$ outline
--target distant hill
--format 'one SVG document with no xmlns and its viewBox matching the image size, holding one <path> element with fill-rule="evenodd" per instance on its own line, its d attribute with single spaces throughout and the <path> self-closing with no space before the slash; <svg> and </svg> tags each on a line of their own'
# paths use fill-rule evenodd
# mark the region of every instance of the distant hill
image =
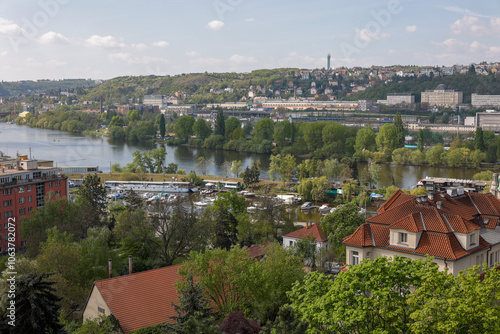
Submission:
<svg viewBox="0 0 500 334">
<path fill-rule="evenodd" d="M 31 94 L 36 91 L 47 92 L 59 90 L 71 90 L 77 88 L 88 88 L 95 87 L 97 84 L 95 80 L 83 79 L 65 79 L 61 80 L 48 80 L 28 81 L 6 82 L 0 83 L 0 97 L 5 97 L 18 96 L 24 94 Z"/>
<path fill-rule="evenodd" d="M 422 91 L 435 89 L 438 84 L 445 84 L 448 89 L 458 90 L 463 92 L 463 103 L 471 103 L 471 93 L 490 95 L 500 95 L 500 79 L 493 75 L 480 75 L 470 73 L 466 74 L 459 74 L 451 76 L 437 77 L 428 78 L 426 75 L 419 78 L 395 78 L 392 82 L 386 83 L 380 82 L 370 87 L 363 91 L 350 95 L 349 100 L 375 100 L 386 99 L 388 93 L 413 93 L 416 98 L 416 102 L 420 102 L 420 95 Z"/>
</svg>

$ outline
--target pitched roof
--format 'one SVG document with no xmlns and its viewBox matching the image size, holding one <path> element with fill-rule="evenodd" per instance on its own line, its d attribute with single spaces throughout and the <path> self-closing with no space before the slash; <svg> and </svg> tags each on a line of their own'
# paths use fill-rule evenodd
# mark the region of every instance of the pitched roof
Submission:
<svg viewBox="0 0 500 334">
<path fill-rule="evenodd" d="M 310 235 L 311 235 L 315 238 L 316 242 L 324 242 L 328 241 L 326 234 L 323 231 L 320 224 L 319 223 L 315 223 L 308 227 L 305 227 L 287 234 L 282 237 L 286 237 L 298 239 L 305 239 Z"/>
<path fill-rule="evenodd" d="M 138 329 L 155 325 L 168 321 L 168 317 L 177 315 L 171 302 L 177 303 L 178 294 L 175 284 L 177 280 L 182 277 L 177 273 L 181 265 L 175 265 L 167 267 L 136 273 L 129 275 L 96 281 L 93 286 L 99 290 L 114 316 L 119 320 L 121 327 L 125 334 Z"/>
<path fill-rule="evenodd" d="M 267 249 L 270 244 L 270 242 L 266 242 L 261 244 L 251 246 L 245 249 L 248 251 L 250 259 L 251 258 L 256 258 L 257 260 L 261 260 L 267 253 L 268 249 Z"/>
<path fill-rule="evenodd" d="M 390 225 L 390 228 L 395 229 L 401 229 L 406 230 L 410 232 L 419 232 L 424 230 L 423 224 L 422 223 L 421 214 L 417 212 L 415 212 Z"/>
<path fill-rule="evenodd" d="M 392 207 L 396 206 L 413 198 L 414 196 L 404 193 L 400 190 L 398 189 L 385 203 L 376 211 L 380 212 L 384 212 L 388 210 Z"/>
<path fill-rule="evenodd" d="M 371 229 L 370 228 L 370 224 L 363 224 L 352 234 L 343 239 L 343 242 L 349 244 L 353 244 L 366 247 L 367 246 L 373 246 Z"/>
</svg>

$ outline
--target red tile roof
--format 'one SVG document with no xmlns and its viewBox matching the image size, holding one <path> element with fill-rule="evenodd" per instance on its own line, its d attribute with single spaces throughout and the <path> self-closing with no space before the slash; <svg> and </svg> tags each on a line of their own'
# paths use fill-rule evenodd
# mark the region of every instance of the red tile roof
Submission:
<svg viewBox="0 0 500 334">
<path fill-rule="evenodd" d="M 298 239 L 306 239 L 307 236 L 312 235 L 318 243 L 319 242 L 324 242 L 328 241 L 326 234 L 323 231 L 320 224 L 319 223 L 315 223 L 308 227 L 305 227 L 287 234 L 282 237 L 286 237 Z"/>
<path fill-rule="evenodd" d="M 419 254 L 423 255 L 427 254 L 438 257 L 455 260 L 490 246 L 490 244 L 480 237 L 479 245 L 471 250 L 467 251 L 461 246 L 454 233 L 461 233 L 466 234 L 481 229 L 480 220 L 486 228 L 493 229 L 500 224 L 500 200 L 489 194 L 468 193 L 459 197 L 451 197 L 446 194 L 436 194 L 432 201 L 428 198 L 419 202 L 417 196 L 409 195 L 397 190 L 378 210 L 379 214 L 367 219 L 365 224 L 359 227 L 354 233 L 343 240 L 343 244 L 361 247 L 378 247 Z M 416 249 L 410 249 L 390 246 L 390 229 L 400 229 L 415 233 L 422 233 Z M 437 202 L 442 202 L 441 209 L 437 208 Z M 488 224 L 484 225 L 485 219 L 489 219 Z"/>
<path fill-rule="evenodd" d="M 266 243 L 251 246 L 245 249 L 248 251 L 250 259 L 251 258 L 255 258 L 259 260 L 263 258 L 267 253 L 267 248 L 270 244 L 270 242 L 266 242 Z"/>
<path fill-rule="evenodd" d="M 170 316 L 176 316 L 177 314 L 170 302 L 178 303 L 178 296 L 175 284 L 181 277 L 177 272 L 181 265 L 171 266 L 113 278 L 97 281 L 93 285 L 98 289 L 102 295 L 114 316 L 118 319 L 121 327 L 125 334 L 138 329 L 155 325 L 168 321 Z"/>
</svg>

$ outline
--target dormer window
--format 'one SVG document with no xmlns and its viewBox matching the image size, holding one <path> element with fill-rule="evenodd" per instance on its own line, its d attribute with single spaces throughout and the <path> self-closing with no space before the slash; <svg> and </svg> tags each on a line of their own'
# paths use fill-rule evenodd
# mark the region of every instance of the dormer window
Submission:
<svg viewBox="0 0 500 334">
<path fill-rule="evenodd" d="M 408 242 L 408 234 L 406 233 L 399 233 L 399 242 L 402 243 L 407 244 Z"/>
<path fill-rule="evenodd" d="M 484 225 L 487 225 L 489 223 L 490 219 L 489 218 L 485 218 L 484 221 Z"/>
<path fill-rule="evenodd" d="M 469 237 L 469 246 L 471 246 L 475 245 L 475 234 L 470 234 Z"/>
</svg>

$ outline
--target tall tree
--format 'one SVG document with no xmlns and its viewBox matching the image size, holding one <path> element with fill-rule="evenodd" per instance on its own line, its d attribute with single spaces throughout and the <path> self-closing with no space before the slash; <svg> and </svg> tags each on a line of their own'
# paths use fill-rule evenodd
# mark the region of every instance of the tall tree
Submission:
<svg viewBox="0 0 500 334">
<path fill-rule="evenodd" d="M 215 230 L 215 240 L 213 243 L 215 247 L 228 249 L 238 243 L 238 223 L 247 216 L 246 209 L 246 202 L 244 197 L 239 195 L 234 191 L 231 192 L 220 194 L 218 198 L 214 203 L 211 209 L 212 219 Z"/>
<path fill-rule="evenodd" d="M 233 160 L 231 164 L 231 168 L 230 170 L 232 174 L 236 177 L 240 177 L 239 176 L 241 169 L 242 164 L 241 160 Z"/>
<path fill-rule="evenodd" d="M 159 125 L 159 129 L 161 137 L 164 138 L 166 133 L 166 130 L 165 117 L 163 113 L 161 113 L 160 116 Z"/>
<path fill-rule="evenodd" d="M 225 121 L 225 133 L 226 139 L 230 138 L 230 137 L 233 133 L 236 130 L 241 129 L 241 122 L 235 117 L 231 117 Z"/>
<path fill-rule="evenodd" d="M 11 333 L 60 333 L 63 327 L 58 320 L 61 297 L 56 296 L 56 291 L 53 286 L 55 283 L 46 279 L 52 275 L 44 273 L 38 275 L 34 273 L 23 277 L 16 282 L 15 301 L 16 299 L 16 315 L 14 331 Z"/>
<path fill-rule="evenodd" d="M 290 154 L 284 155 L 281 160 L 280 167 L 280 169 L 279 167 L 281 178 L 284 184 L 289 183 L 295 174 L 296 162 L 295 157 Z"/>
<path fill-rule="evenodd" d="M 483 132 L 481 127 L 477 127 L 476 130 L 476 132 L 474 142 L 475 149 L 479 150 L 484 153 L 485 145 L 483 136 Z"/>
<path fill-rule="evenodd" d="M 198 160 L 197 164 L 195 166 L 199 171 L 202 175 L 206 175 L 208 170 L 208 168 L 212 163 L 212 161 L 208 159 L 205 159 L 205 157 L 199 157 Z"/>
<path fill-rule="evenodd" d="M 225 130 L 225 125 L 224 114 L 221 108 L 219 108 L 217 112 L 217 114 L 215 122 L 215 129 L 214 134 L 216 135 L 225 136 L 226 131 Z"/>
<path fill-rule="evenodd" d="M 211 130 L 209 126 L 207 126 L 207 123 L 202 118 L 198 118 L 194 124 L 193 127 L 193 131 L 194 133 L 199 139 L 204 140 L 210 136 Z"/>
<path fill-rule="evenodd" d="M 274 121 L 269 118 L 265 118 L 260 120 L 255 123 L 254 134 L 254 138 L 256 142 L 260 144 L 261 143 L 266 140 L 267 141 L 271 141 L 273 140 L 274 132 Z"/>
<path fill-rule="evenodd" d="M 401 114 L 400 112 L 397 112 L 395 117 L 394 120 L 394 125 L 396 129 L 396 148 L 399 148 L 404 147 L 405 136 L 404 135 L 404 126 L 402 121 Z"/>
<path fill-rule="evenodd" d="M 420 129 L 418 133 L 418 137 L 417 146 L 419 151 L 423 152 L 424 148 L 424 133 L 422 129 Z"/>
<path fill-rule="evenodd" d="M 376 149 L 376 143 L 375 141 L 376 135 L 372 128 L 370 126 L 366 126 L 358 131 L 356 135 L 355 148 L 356 152 L 360 152 L 364 150 L 368 150 L 374 152 Z"/>
<path fill-rule="evenodd" d="M 396 127 L 392 124 L 384 124 L 380 129 L 378 134 L 376 137 L 377 148 L 379 152 L 383 152 L 387 159 L 392 156 L 392 151 L 396 148 L 397 142 L 397 134 Z"/>
</svg>

